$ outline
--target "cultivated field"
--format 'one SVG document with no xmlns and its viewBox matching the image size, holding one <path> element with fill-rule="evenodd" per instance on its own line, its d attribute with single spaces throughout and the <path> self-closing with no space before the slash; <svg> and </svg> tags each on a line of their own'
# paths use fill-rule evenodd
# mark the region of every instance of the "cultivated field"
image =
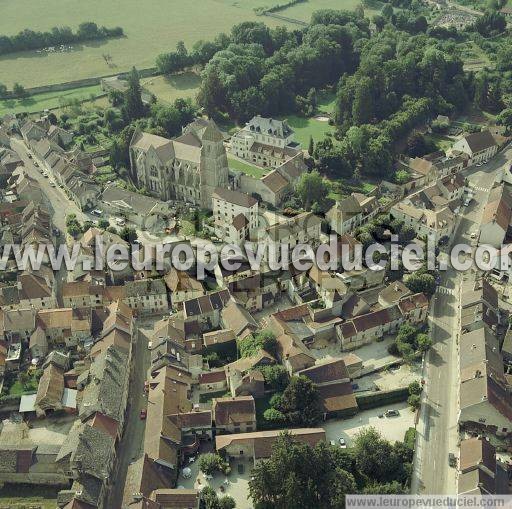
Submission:
<svg viewBox="0 0 512 509">
<path fill-rule="evenodd" d="M 74 46 L 74 51 L 62 53 L 45 53 L 27 52 L 12 54 L 0 58 L 0 81 L 10 86 L 17 81 L 28 87 L 64 82 L 83 78 L 113 74 L 130 69 L 134 65 L 140 68 L 153 67 L 157 54 L 174 49 L 177 41 L 182 40 L 189 46 L 200 39 L 211 40 L 220 32 L 228 32 L 234 24 L 248 20 L 265 21 L 270 27 L 284 23 L 267 17 L 257 17 L 252 8 L 263 5 L 273 4 L 273 0 L 268 1 L 238 0 L 146 0 L 142 3 L 138 0 L 89 0 L 85 2 L 81 0 L 47 0 L 35 2 L 31 0 L 0 0 L 0 34 L 12 35 L 23 29 L 46 30 L 56 25 L 60 26 L 67 25 L 74 29 L 83 21 L 92 21 L 108 27 L 121 26 L 127 37 Z M 108 65 L 102 55 L 110 55 L 112 64 Z"/>
<path fill-rule="evenodd" d="M 112 74 L 128 70 L 134 65 L 141 69 L 154 66 L 156 56 L 162 52 L 173 50 L 178 41 L 183 40 L 189 48 L 199 39 L 211 40 L 219 33 L 229 31 L 233 25 L 243 21 L 262 21 L 271 27 L 287 23 L 270 17 L 255 15 L 254 8 L 271 6 L 281 2 L 277 0 L 146 0 L 142 3 L 138 0 L 89 0 L 85 2 L 81 0 L 47 0 L 35 2 L 31 0 L 0 0 L 0 35 L 12 35 L 26 28 L 37 30 L 47 30 L 54 26 L 69 26 L 75 30 L 81 22 L 92 21 L 108 27 L 121 26 L 127 37 L 75 45 L 73 51 L 49 53 L 23 52 L 0 57 L 0 81 L 10 87 L 16 82 L 31 87 Z M 321 8 L 354 9 L 361 0 L 310 0 L 280 12 L 279 14 L 309 22 L 312 12 Z M 376 0 L 374 8 L 365 11 L 369 16 L 381 9 L 381 3 Z M 108 56 L 108 64 L 104 56 Z"/>
</svg>

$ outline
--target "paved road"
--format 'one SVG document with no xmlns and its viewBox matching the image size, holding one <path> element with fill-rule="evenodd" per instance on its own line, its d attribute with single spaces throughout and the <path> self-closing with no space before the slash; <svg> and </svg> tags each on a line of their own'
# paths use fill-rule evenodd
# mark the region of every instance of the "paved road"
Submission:
<svg viewBox="0 0 512 509">
<path fill-rule="evenodd" d="M 80 222 L 87 220 L 88 218 L 78 207 L 73 201 L 69 199 L 61 188 L 57 187 L 51 187 L 50 179 L 44 177 L 35 166 L 33 160 L 28 157 L 28 151 L 24 142 L 21 139 L 11 138 L 11 146 L 18 154 L 23 161 L 27 174 L 38 182 L 42 191 L 47 198 L 53 210 L 52 222 L 60 231 L 66 231 L 66 216 L 71 213 L 75 213 Z"/>
<path fill-rule="evenodd" d="M 140 419 L 140 410 L 146 406 L 146 397 L 143 392 L 144 384 L 150 364 L 150 354 L 146 335 L 140 329 L 138 323 L 135 333 L 136 341 L 132 358 L 130 388 L 129 386 L 128 405 L 124 433 L 117 447 L 117 454 L 115 470 L 111 477 L 110 490 L 105 507 L 112 509 L 120 509 L 126 480 L 127 471 L 129 464 L 140 457 L 143 451 L 145 421 Z"/>
<path fill-rule="evenodd" d="M 459 286 L 463 279 L 475 277 L 475 273 L 460 274 L 450 269 L 441 273 L 441 284 L 431 304 L 430 324 L 433 346 L 426 359 L 424 376 L 426 381 L 422 408 L 418 425 L 417 457 L 415 462 L 411 489 L 411 493 L 440 494 L 456 494 L 456 471 L 448 465 L 448 452 L 457 453 L 458 441 L 457 416 L 458 412 L 458 352 L 457 348 L 459 293 Z M 485 166 L 470 169 L 465 173 L 475 192 L 473 201 L 464 211 L 460 219 L 453 237 L 453 244 L 462 243 L 471 244 L 471 233 L 477 231 L 488 196 L 499 168 L 512 158 L 512 149 L 507 149 Z"/>
</svg>

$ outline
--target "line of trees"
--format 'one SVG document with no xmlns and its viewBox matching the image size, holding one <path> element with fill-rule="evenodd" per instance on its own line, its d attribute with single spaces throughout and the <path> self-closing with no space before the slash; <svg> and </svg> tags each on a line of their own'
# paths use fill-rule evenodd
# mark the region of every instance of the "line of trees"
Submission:
<svg viewBox="0 0 512 509">
<path fill-rule="evenodd" d="M 15 52 L 40 49 L 53 46 L 97 40 L 123 36 L 125 31 L 120 27 L 107 28 L 103 26 L 99 27 L 95 22 L 84 22 L 79 25 L 76 33 L 69 27 L 65 26 L 61 27 L 54 27 L 49 31 L 44 32 L 25 29 L 12 36 L 0 35 L 0 55 L 3 55 Z"/>
</svg>

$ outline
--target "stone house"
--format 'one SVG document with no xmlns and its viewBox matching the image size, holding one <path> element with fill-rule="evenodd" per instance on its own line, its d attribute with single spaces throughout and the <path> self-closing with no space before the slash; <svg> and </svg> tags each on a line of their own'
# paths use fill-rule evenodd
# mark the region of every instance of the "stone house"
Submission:
<svg viewBox="0 0 512 509">
<path fill-rule="evenodd" d="M 230 433 L 244 433 L 256 430 L 256 412 L 254 398 L 251 396 L 240 396 L 238 397 L 215 398 L 212 404 L 213 420 L 215 428 L 217 434 Z"/>
<path fill-rule="evenodd" d="M 469 157 L 469 165 L 479 164 L 492 158 L 498 152 L 498 145 L 492 135 L 489 131 L 482 131 L 466 135 L 455 143 L 452 148 L 452 151 L 458 151 L 468 155 Z"/>
<path fill-rule="evenodd" d="M 224 242 L 234 244 L 241 244 L 250 237 L 252 232 L 258 227 L 258 203 L 256 199 L 244 193 L 221 188 L 216 188 L 212 196 L 214 228 L 216 236 Z"/>
<path fill-rule="evenodd" d="M 236 434 L 220 435 L 216 437 L 215 445 L 217 452 L 224 454 L 229 459 L 250 459 L 255 464 L 259 461 L 267 459 L 271 456 L 272 446 L 282 432 L 281 430 L 271 430 Z M 324 442 L 326 437 L 324 428 L 298 428 L 289 430 L 294 440 L 308 445 L 312 448 L 320 442 Z"/>
<path fill-rule="evenodd" d="M 125 284 L 126 295 L 124 302 L 131 308 L 137 312 L 143 314 L 152 314 L 168 311 L 167 289 L 162 279 L 149 279 L 148 280 L 130 281 Z"/>
<path fill-rule="evenodd" d="M 164 281 L 168 289 L 171 306 L 176 307 L 183 302 L 187 300 L 199 297 L 205 294 L 202 283 L 197 280 L 184 271 L 179 271 L 172 267 L 168 273 L 164 277 Z"/>
<path fill-rule="evenodd" d="M 376 196 L 367 196 L 360 193 L 352 193 L 350 196 L 338 202 L 327 212 L 326 217 L 332 230 L 339 235 L 343 235 L 349 233 L 370 221 L 378 214 L 380 207 Z"/>
</svg>

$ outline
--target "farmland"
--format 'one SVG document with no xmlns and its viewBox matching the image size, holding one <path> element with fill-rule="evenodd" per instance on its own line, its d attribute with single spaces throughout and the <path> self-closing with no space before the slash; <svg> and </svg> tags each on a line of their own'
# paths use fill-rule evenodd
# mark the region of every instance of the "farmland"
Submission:
<svg viewBox="0 0 512 509">
<path fill-rule="evenodd" d="M 309 22 L 314 11 L 322 9 L 339 9 L 354 10 L 357 6 L 361 4 L 361 0 L 309 0 L 308 2 L 300 3 L 279 12 L 279 14 L 288 17 L 302 21 Z M 381 11 L 383 4 L 377 0 L 374 0 L 371 5 L 371 8 L 365 8 L 365 16 L 372 16 Z"/>
<path fill-rule="evenodd" d="M 0 0 L 0 34 L 12 35 L 26 28 L 34 30 L 47 30 L 55 26 L 68 26 L 74 29 L 82 22 L 90 20 L 104 26 L 122 26 L 126 37 L 73 45 L 72 52 L 31 52 L 14 53 L 0 58 L 0 80 L 10 88 L 16 81 L 27 87 L 53 84 L 93 77 L 110 75 L 128 70 L 134 65 L 140 69 L 154 66 L 156 57 L 159 53 L 173 50 L 179 40 L 183 40 L 189 48 L 199 39 L 210 40 L 222 32 L 228 32 L 234 24 L 244 21 L 261 21 L 272 27 L 287 23 L 270 17 L 255 15 L 253 8 L 276 5 L 277 0 L 146 0 L 143 7 L 138 0 L 114 0 L 107 2 L 100 0 L 90 0 L 86 2 L 79 0 L 46 0 L 40 3 L 29 0 Z M 312 12 L 321 8 L 352 9 L 359 5 L 359 0 L 310 0 L 280 12 L 280 14 L 309 22 Z M 380 10 L 381 3 L 375 0 L 375 9 Z M 372 8 L 365 12 L 369 15 L 375 13 Z"/>
<path fill-rule="evenodd" d="M 253 12 L 253 7 L 270 3 L 247 0 L 230 1 L 220 0 L 146 0 L 143 5 L 137 0 L 114 0 L 107 2 L 100 0 L 90 0 L 86 2 L 79 0 L 46 0 L 40 3 L 29 0 L 0 0 L 0 34 L 12 35 L 26 28 L 37 30 L 47 30 L 55 26 L 67 25 L 74 29 L 82 22 L 90 20 L 104 26 L 121 26 L 124 30 L 126 37 L 75 45 L 73 51 L 49 53 L 26 52 L 7 55 L 0 59 L 0 80 L 10 87 L 15 82 L 20 82 L 26 87 L 31 87 L 112 74 L 128 70 L 134 65 L 140 68 L 153 67 L 158 53 L 174 50 L 177 42 L 183 40 L 188 47 L 200 39 L 213 39 L 219 32 L 228 32 L 234 24 L 247 20 L 264 21 L 271 27 L 284 23 L 265 17 L 259 17 Z M 109 55 L 111 64 L 107 64 L 104 55 Z"/>
</svg>

